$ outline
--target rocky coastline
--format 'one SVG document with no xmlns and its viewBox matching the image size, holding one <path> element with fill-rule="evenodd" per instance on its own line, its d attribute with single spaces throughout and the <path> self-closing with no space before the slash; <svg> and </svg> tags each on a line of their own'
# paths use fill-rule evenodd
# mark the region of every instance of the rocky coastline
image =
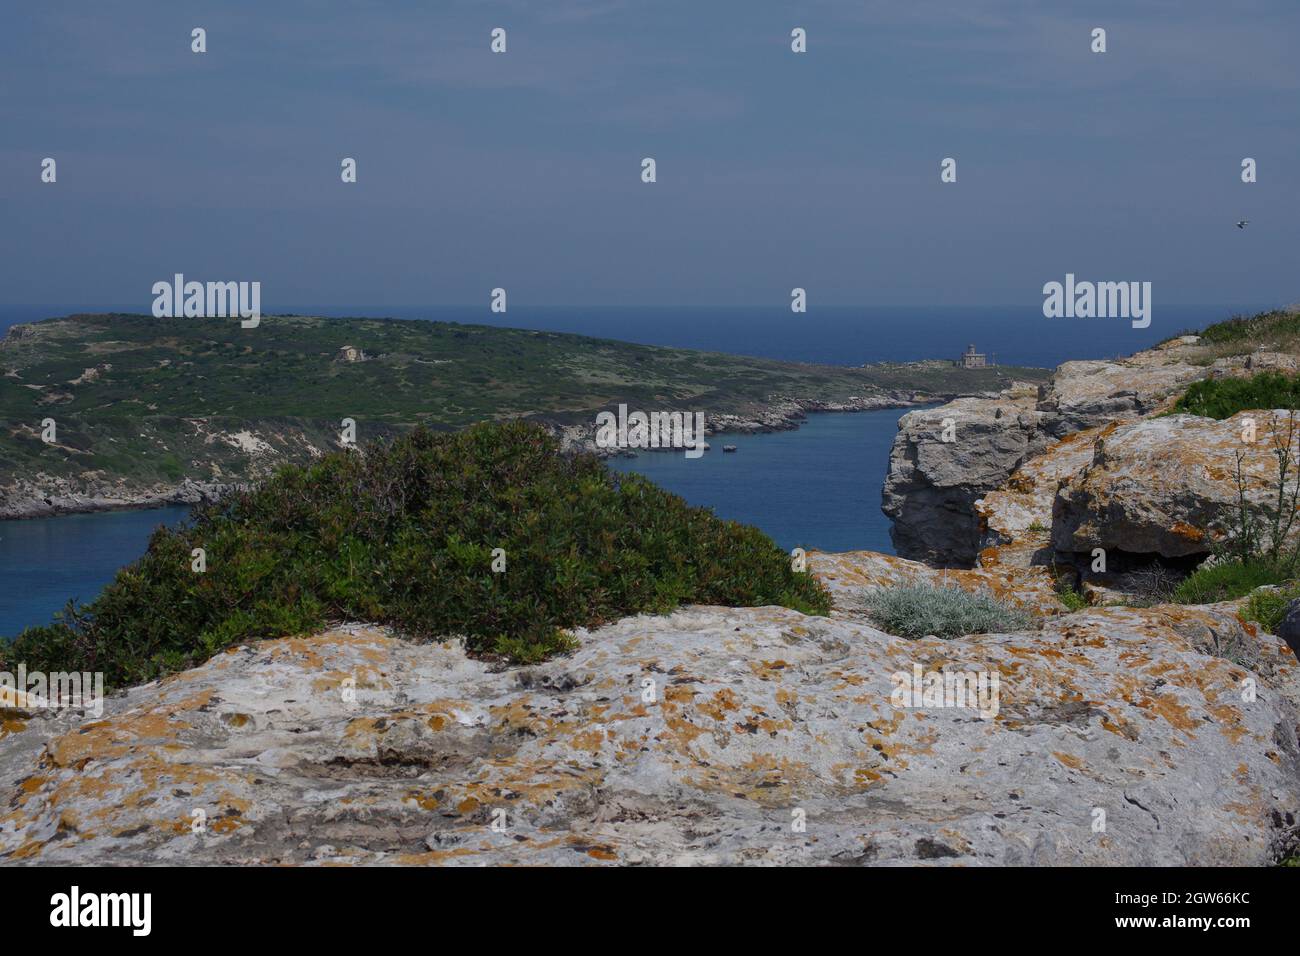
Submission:
<svg viewBox="0 0 1300 956">
<path fill-rule="evenodd" d="M 70 514 L 145 509 L 215 500 L 232 490 L 249 487 L 254 482 L 196 481 L 188 477 L 176 483 L 138 483 L 97 473 L 74 477 L 38 474 L 14 478 L 0 487 L 0 520 L 14 520 Z M 888 408 L 905 408 L 951 400 L 952 394 L 933 395 L 912 390 L 894 390 L 837 401 L 827 401 L 814 398 L 777 397 L 752 412 L 706 414 L 705 436 L 726 432 L 754 434 L 797 429 L 810 413 L 871 411 Z M 256 428 L 244 436 L 253 474 L 264 475 L 281 463 L 300 459 L 275 454 L 277 449 L 288 448 L 299 453 L 312 447 L 308 441 L 285 441 L 284 434 L 262 436 Z M 626 450 L 599 447 L 595 441 L 595 421 L 576 424 L 545 423 L 568 451 L 584 451 L 605 458 L 631 454 Z M 634 453 L 673 450 L 666 449 L 639 449 Z"/>
<path fill-rule="evenodd" d="M 1203 377 L 1248 375 L 1260 358 L 1214 359 L 1190 336 L 1120 361 L 1065 363 L 1046 385 L 958 399 L 902 416 L 883 495 L 901 549 L 926 560 L 862 552 L 807 555 L 807 568 L 831 593 L 829 617 L 780 608 L 691 606 L 574 631 L 576 650 L 534 666 L 510 667 L 469 654 L 455 638 L 418 642 L 366 621 L 230 647 L 199 666 L 107 699 L 102 715 L 50 709 L 10 692 L 0 742 L 0 788 L 10 812 L 0 821 L 0 857 L 12 863 L 251 865 L 582 865 L 1273 866 L 1300 852 L 1300 669 L 1294 648 L 1242 614 L 1246 598 L 1207 604 L 1133 602 L 1130 576 L 1141 561 L 1200 561 L 1212 546 L 1213 519 L 1237 492 L 1229 462 L 1260 478 L 1269 465 L 1269 443 L 1241 450 L 1241 416 L 1217 420 L 1167 412 L 1181 389 Z M 874 589 L 928 584 L 991 595 L 1029 617 L 1003 632 L 906 639 L 880 629 L 865 598 Z M 999 689 L 983 710 L 915 689 L 973 680 L 980 674 Z M 794 401 L 745 421 L 759 430 L 796 426 L 800 413 L 831 409 Z M 1090 574 L 1086 560 L 1098 547 L 1111 555 L 1110 571 Z M 1253 413 L 1265 433 L 1269 411 Z"/>
</svg>

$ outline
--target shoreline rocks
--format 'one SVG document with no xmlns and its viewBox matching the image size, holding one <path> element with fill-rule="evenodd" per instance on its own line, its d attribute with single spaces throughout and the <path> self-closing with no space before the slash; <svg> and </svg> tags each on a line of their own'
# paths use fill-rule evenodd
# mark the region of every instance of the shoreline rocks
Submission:
<svg viewBox="0 0 1300 956">
<path fill-rule="evenodd" d="M 1184 350 L 1196 348 L 1196 337 L 1188 336 L 1120 361 L 1074 361 L 1061 364 L 1045 385 L 1012 387 L 993 399 L 960 399 L 925 413 L 904 416 L 891 453 L 889 471 L 882 494 L 882 509 L 893 521 L 891 536 L 899 555 L 951 567 L 972 567 L 990 548 L 989 563 L 1048 563 L 1051 559 L 1046 533 L 1051 522 L 1050 503 L 1059 483 L 1082 465 L 1097 431 L 1138 420 L 1168 408 L 1189 383 L 1215 374 L 1213 368 L 1182 361 Z M 1091 437 L 1069 447 L 1058 443 L 1083 434 Z M 948 441 L 942 440 L 942 423 L 952 423 Z M 1019 553 L 1013 556 L 1009 547 L 1015 541 Z"/>
<path fill-rule="evenodd" d="M 1048 444 L 1039 429 L 1041 414 L 1036 407 L 1036 395 L 1030 388 L 1020 388 L 997 398 L 961 398 L 934 409 L 908 413 L 900 418 L 898 434 L 891 450 L 888 473 L 882 489 L 882 511 L 892 519 L 891 539 L 899 556 L 945 566 L 970 566 L 979 550 L 982 531 L 974 503 L 1001 486 L 1013 470 Z"/>
<path fill-rule="evenodd" d="M 17 478 L 0 488 L 0 520 L 16 520 L 69 514 L 144 509 L 214 500 L 232 489 L 249 487 L 253 482 L 196 481 L 188 477 L 173 485 L 153 484 L 142 487 L 121 479 L 113 480 L 100 477 L 74 478 L 39 474 L 28 478 Z M 797 429 L 810 413 L 871 411 L 886 408 L 901 408 L 943 400 L 948 397 L 889 392 L 853 398 L 845 402 L 827 402 L 814 399 L 775 399 L 760 415 L 710 415 L 706 422 L 706 436 L 726 431 L 754 434 Z M 582 425 L 550 425 L 565 451 L 583 450 L 603 458 L 633 455 L 629 450 L 600 448 L 594 443 L 595 427 L 594 422 Z M 269 445 L 251 434 L 238 433 L 249 447 L 242 449 L 258 459 L 255 469 L 259 475 L 271 472 L 276 461 Z M 639 452 L 670 452 L 675 449 L 635 449 Z"/>
<path fill-rule="evenodd" d="M 178 504 L 195 504 L 205 501 L 214 501 L 232 490 L 248 487 L 247 483 L 197 482 L 187 478 L 175 485 L 156 485 L 141 489 L 105 481 L 77 482 L 64 478 L 49 476 L 37 476 L 44 481 L 21 479 L 0 490 L 0 520 L 17 520 L 73 514 L 128 510 L 143 510 Z"/>
</svg>

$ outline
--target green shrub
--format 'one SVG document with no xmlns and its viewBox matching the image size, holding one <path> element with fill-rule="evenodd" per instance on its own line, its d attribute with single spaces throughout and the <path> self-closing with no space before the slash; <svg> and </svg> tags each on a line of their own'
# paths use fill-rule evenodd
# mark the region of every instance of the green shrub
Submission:
<svg viewBox="0 0 1300 956">
<path fill-rule="evenodd" d="M 1266 632 L 1276 634 L 1284 618 L 1290 602 L 1300 596 L 1300 589 L 1293 586 L 1288 588 L 1261 590 L 1252 593 L 1240 615 L 1243 620 L 1257 623 Z"/>
<path fill-rule="evenodd" d="M 518 423 L 478 425 L 451 435 L 417 429 L 392 442 L 371 444 L 363 453 L 333 453 L 306 467 L 288 466 L 259 488 L 195 510 L 191 524 L 156 531 L 143 558 L 120 572 L 94 603 L 69 609 L 52 625 L 28 629 L 1 653 L 10 667 L 24 660 L 29 669 L 102 671 L 113 686 L 143 681 L 195 664 L 233 643 L 315 630 L 328 622 L 349 619 L 389 624 L 415 639 L 462 635 L 469 649 L 531 662 L 571 646 L 565 628 L 596 625 L 635 612 L 664 612 L 686 602 L 744 606 L 777 604 L 811 613 L 827 613 L 829 596 L 810 576 L 792 571 L 789 557 L 758 529 L 724 521 L 635 475 L 614 476 L 592 455 L 561 456 L 555 441 L 539 426 Z M 193 548 L 206 549 L 206 573 L 191 571 Z M 506 572 L 492 572 L 494 548 L 505 551 Z"/>
<path fill-rule="evenodd" d="M 1086 598 L 1071 587 L 1066 586 L 1058 590 L 1057 594 L 1063 605 L 1071 612 L 1080 610 L 1089 606 Z"/>
<path fill-rule="evenodd" d="M 1187 604 L 1204 604 L 1236 599 L 1242 597 L 1263 586 L 1284 584 L 1288 578 L 1286 572 L 1273 563 L 1262 561 L 1245 562 L 1237 561 L 1227 561 L 1198 569 L 1180 583 L 1171 595 L 1174 603 Z"/>
<path fill-rule="evenodd" d="M 1242 411 L 1300 407 L 1300 377 L 1289 377 L 1277 372 L 1266 371 L 1249 378 L 1228 378 L 1206 379 L 1193 383 L 1175 404 L 1172 413 L 1181 412 L 1220 420 L 1228 418 Z"/>
<path fill-rule="evenodd" d="M 865 602 L 868 612 L 876 624 L 888 633 L 913 638 L 931 635 L 945 638 L 964 635 L 1017 630 L 1027 626 L 1032 619 L 1028 613 L 1012 607 L 986 592 L 973 593 L 957 588 L 919 584 L 908 586 L 875 589 L 866 593 Z"/>
</svg>

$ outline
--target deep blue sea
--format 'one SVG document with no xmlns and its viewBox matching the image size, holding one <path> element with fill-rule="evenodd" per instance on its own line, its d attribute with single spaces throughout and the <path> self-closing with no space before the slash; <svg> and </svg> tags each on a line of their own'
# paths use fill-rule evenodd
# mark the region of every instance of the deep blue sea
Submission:
<svg viewBox="0 0 1300 956">
<path fill-rule="evenodd" d="M 694 504 L 710 507 L 721 517 L 758 525 L 786 550 L 799 547 L 833 551 L 865 549 L 891 552 L 889 522 L 880 510 L 882 479 L 902 408 L 866 412 L 814 414 L 797 430 L 754 435 L 721 433 L 709 437 L 710 450 L 697 459 L 688 459 L 683 452 L 642 452 L 635 458 L 612 458 L 606 463 L 615 471 L 637 471 Z M 736 453 L 723 453 L 725 444 L 736 445 Z"/>
<path fill-rule="evenodd" d="M 540 308 L 512 304 L 506 314 L 492 314 L 487 307 L 464 307 L 269 305 L 262 311 L 346 317 L 357 316 L 426 319 L 560 331 L 641 343 L 840 365 L 955 357 L 971 342 L 1003 364 L 1053 367 L 1068 359 L 1107 358 L 1129 354 L 1182 331 L 1198 328 L 1236 313 L 1253 313 L 1281 303 L 1262 303 L 1215 306 L 1164 306 L 1156 300 L 1149 329 L 1133 329 L 1126 319 L 1045 319 L 1040 304 L 987 307 L 812 307 L 806 314 L 792 314 L 787 307 L 667 308 Z M 124 305 L 0 306 L 0 332 L 11 324 L 87 311 L 149 312 L 148 300 Z"/>
<path fill-rule="evenodd" d="M 173 506 L 157 509 L 113 512 L 0 522 L 0 636 L 13 637 L 27 626 L 49 623 L 54 612 L 62 610 L 69 599 L 88 601 L 94 598 L 120 567 L 143 555 L 151 533 L 160 524 L 175 524 L 188 516 L 189 507 Z"/>
<path fill-rule="evenodd" d="M 815 308 L 799 316 L 783 308 L 571 309 L 512 307 L 506 315 L 494 315 L 485 308 L 277 305 L 264 310 L 305 314 L 431 319 L 562 331 L 645 343 L 832 364 L 859 365 L 868 362 L 955 357 L 971 342 L 1001 363 L 1052 367 L 1067 359 L 1104 358 L 1128 354 L 1174 334 L 1239 313 L 1258 312 L 1272 303 L 1163 308 L 1156 302 L 1151 327 L 1141 331 L 1120 320 L 1046 320 L 1038 306 L 988 308 Z M 615 469 L 640 471 L 694 504 L 712 507 L 721 516 L 758 525 L 786 549 L 798 546 L 835 550 L 860 549 L 891 551 L 887 521 L 880 512 L 880 489 L 900 410 L 814 416 L 796 432 L 711 437 L 712 450 L 694 461 L 678 453 L 649 453 L 611 463 Z M 45 622 L 71 598 L 90 601 L 121 567 L 141 555 L 154 526 L 183 520 L 187 509 L 173 508 L 0 523 L 0 635 L 11 636 L 27 626 Z M 0 307 L 0 332 L 15 323 L 85 311 L 148 312 L 148 301 L 129 305 Z M 722 444 L 736 444 L 736 454 L 723 454 Z"/>
</svg>

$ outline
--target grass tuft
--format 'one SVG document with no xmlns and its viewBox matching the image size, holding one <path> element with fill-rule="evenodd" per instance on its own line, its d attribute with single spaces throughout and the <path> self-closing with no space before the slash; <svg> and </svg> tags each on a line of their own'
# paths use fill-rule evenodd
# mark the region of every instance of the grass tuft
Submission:
<svg viewBox="0 0 1300 956">
<path fill-rule="evenodd" d="M 1233 560 L 1198 569 L 1180 583 L 1173 592 L 1172 601 L 1181 604 L 1205 604 L 1236 599 L 1242 597 L 1263 586 L 1286 584 L 1287 574 L 1271 562 L 1263 561 L 1244 562 Z"/>
<path fill-rule="evenodd" d="M 1300 407 L 1300 377 L 1289 377 L 1276 372 L 1266 371 L 1249 378 L 1230 378 L 1206 379 L 1193 383 L 1175 405 L 1170 413 L 1184 413 L 1221 420 L 1247 410 L 1266 410 Z"/>
</svg>

